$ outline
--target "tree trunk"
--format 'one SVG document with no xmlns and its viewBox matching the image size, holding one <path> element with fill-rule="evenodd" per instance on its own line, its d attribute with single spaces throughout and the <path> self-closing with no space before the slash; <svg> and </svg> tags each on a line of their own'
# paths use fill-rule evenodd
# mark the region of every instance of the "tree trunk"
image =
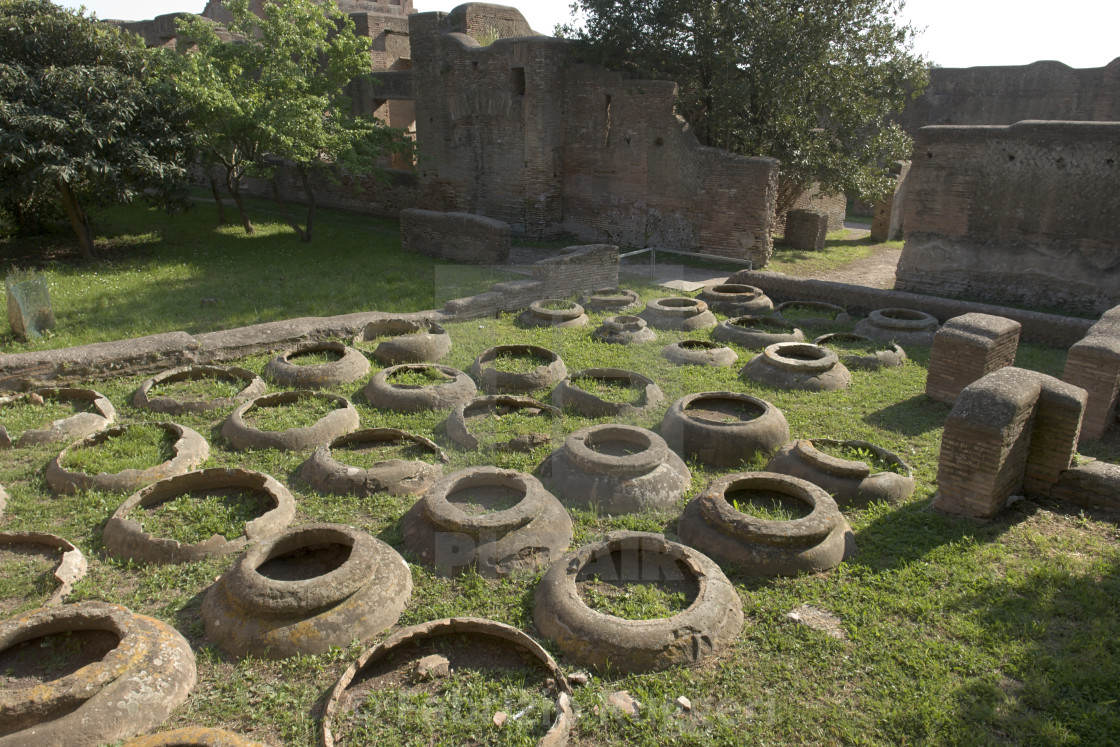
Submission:
<svg viewBox="0 0 1120 747">
<path fill-rule="evenodd" d="M 227 167 L 227 189 L 233 198 L 238 209 L 239 215 L 246 234 L 252 235 L 254 231 L 252 224 L 247 214 L 240 192 L 240 180 L 241 176 L 237 171 L 237 167 Z"/>
<path fill-rule="evenodd" d="M 307 195 L 308 205 L 308 210 L 306 222 L 306 230 L 302 237 L 304 242 L 310 242 L 312 238 L 312 233 L 314 214 L 316 206 L 314 193 L 308 175 L 307 170 L 303 164 L 298 164 L 297 169 L 300 175 L 303 186 Z"/>
<path fill-rule="evenodd" d="M 275 174 L 270 180 L 270 184 L 274 200 L 275 200 L 280 208 L 285 221 L 296 233 L 299 236 L 300 240 L 305 242 L 309 241 L 309 237 L 305 237 L 305 232 L 292 218 L 287 206 L 280 193 Z"/>
<path fill-rule="evenodd" d="M 59 182 L 59 188 L 67 215 L 81 247 L 84 259 L 91 261 L 95 259 L 95 254 L 93 244 L 92 231 L 87 217 L 69 186 L 67 182 Z"/>
<path fill-rule="evenodd" d="M 228 222 L 224 206 L 224 203 L 219 191 L 217 180 L 210 172 L 208 176 L 214 199 L 217 208 L 219 225 L 227 225 Z"/>
</svg>

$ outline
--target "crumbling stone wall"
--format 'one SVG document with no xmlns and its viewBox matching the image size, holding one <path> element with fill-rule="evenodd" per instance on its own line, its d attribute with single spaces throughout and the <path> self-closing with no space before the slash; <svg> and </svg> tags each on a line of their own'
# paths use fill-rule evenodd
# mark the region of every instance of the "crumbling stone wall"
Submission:
<svg viewBox="0 0 1120 747">
<path fill-rule="evenodd" d="M 402 249 L 456 262 L 478 264 L 500 264 L 508 261 L 510 250 L 510 228 L 508 224 L 482 216 L 463 213 L 429 211 L 421 209 L 408 209 L 400 211 L 401 240 Z"/>
<path fill-rule="evenodd" d="M 443 32 L 448 33 L 460 33 L 471 37 L 477 41 L 488 39 L 536 35 L 521 13 L 516 8 L 486 3 L 467 3 L 456 7 L 448 13 L 444 19 Z"/>
<path fill-rule="evenodd" d="M 923 95 L 910 104 L 903 115 L 903 127 L 913 134 L 926 125 L 1008 125 L 1024 120 L 1120 121 L 1120 57 L 1102 68 L 1074 69 L 1055 61 L 1043 61 L 1023 66 L 1002 66 L 959 68 L 935 68 L 930 71 L 930 82 Z"/>
<path fill-rule="evenodd" d="M 790 210 L 807 210 L 828 215 L 828 225 L 827 230 L 831 232 L 843 229 L 846 216 L 847 200 L 845 194 L 827 194 L 820 191 L 819 185 L 813 184 L 801 193 L 794 202 Z M 774 232 L 781 235 L 785 235 L 785 227 L 786 215 L 778 214 L 775 218 Z"/>
<path fill-rule="evenodd" d="M 1009 127 L 927 127 L 918 132 L 905 209 L 906 242 L 896 275 L 896 288 L 924 293 L 973 298 L 989 302 L 1054 307 L 1095 314 L 1120 303 L 1120 167 L 1116 143 L 1120 141 L 1120 123 L 1088 122 L 1022 122 Z"/>
<path fill-rule="evenodd" d="M 873 208 L 873 218 L 870 236 L 873 241 L 882 242 L 900 240 L 904 238 L 904 226 L 903 219 L 907 189 L 907 179 L 911 166 L 911 161 L 899 161 L 892 164 L 890 171 L 891 175 L 894 179 L 894 185 L 890 194 Z"/>
<path fill-rule="evenodd" d="M 544 237 L 567 231 L 583 239 L 642 246 L 655 245 L 751 259 L 761 266 L 770 255 L 777 161 L 744 157 L 701 146 L 672 108 L 675 87 L 673 83 L 629 80 L 598 67 L 575 64 L 572 44 L 549 37 L 504 38 L 484 48 L 465 35 L 443 33 L 447 18 L 438 12 L 412 15 L 410 27 L 421 183 L 440 199 L 432 208 L 483 214 L 509 223 L 515 232 Z"/>
</svg>

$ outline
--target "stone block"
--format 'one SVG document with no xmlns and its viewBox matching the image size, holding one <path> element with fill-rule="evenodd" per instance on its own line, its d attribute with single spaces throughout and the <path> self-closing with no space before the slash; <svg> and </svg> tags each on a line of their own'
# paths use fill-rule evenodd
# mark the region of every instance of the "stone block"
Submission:
<svg viewBox="0 0 1120 747">
<path fill-rule="evenodd" d="M 969 313 L 949 320 L 934 336 L 927 376 L 926 393 L 932 399 L 953 404 L 963 389 L 987 374 L 1014 363 L 1021 326 L 1019 322 L 1001 317 L 977 313 Z"/>
<path fill-rule="evenodd" d="M 401 242 L 404 250 L 462 263 L 481 264 L 501 264 L 509 261 L 510 249 L 510 226 L 506 223 L 479 215 L 455 212 L 442 212 L 409 208 L 400 212 Z"/>
<path fill-rule="evenodd" d="M 785 235 L 785 243 L 795 249 L 805 251 L 820 251 L 824 249 L 825 241 L 829 225 L 829 216 L 824 213 L 798 209 L 789 211 L 786 222 Z"/>
<path fill-rule="evenodd" d="M 1117 400 L 1120 395 L 1120 306 L 1105 312 L 1084 338 L 1070 348 L 1062 378 L 1065 381 L 1082 388 L 1088 392 L 1089 404 L 1082 428 L 1081 437 L 1083 441 L 1100 439 L 1116 417 Z"/>
</svg>

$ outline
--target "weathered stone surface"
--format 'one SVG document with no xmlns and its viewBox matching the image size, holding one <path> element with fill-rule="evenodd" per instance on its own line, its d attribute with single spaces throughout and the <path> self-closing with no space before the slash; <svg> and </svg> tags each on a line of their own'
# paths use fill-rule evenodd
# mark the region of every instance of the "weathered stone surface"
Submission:
<svg viewBox="0 0 1120 747">
<path fill-rule="evenodd" d="M 602 323 L 592 334 L 592 338 L 600 342 L 614 344 L 638 344 L 652 341 L 656 339 L 656 334 L 654 330 L 648 327 L 648 323 L 640 317 L 625 315 L 617 315 L 605 318 Z"/>
<path fill-rule="evenodd" d="M 692 331 L 714 327 L 718 323 L 705 302 L 697 299 L 685 297 L 668 297 L 650 300 L 639 315 L 652 327 L 659 329 L 683 331 Z"/>
<path fill-rule="evenodd" d="M 551 387 L 567 375 L 567 370 L 563 361 L 557 353 L 541 346 L 521 344 L 504 344 L 485 349 L 473 362 L 469 371 L 472 377 L 478 381 L 482 390 L 489 394 L 525 393 Z M 540 362 L 533 370 L 524 372 L 512 372 L 500 370 L 496 363 L 497 359 L 507 356 L 522 358 L 531 358 Z"/>
<path fill-rule="evenodd" d="M 450 352 L 452 344 L 450 337 L 442 326 L 430 320 L 413 320 L 405 318 L 392 318 L 370 322 L 365 326 L 361 334 L 354 338 L 355 345 L 385 337 L 371 353 L 372 357 L 383 365 L 395 365 L 405 363 L 436 362 L 442 359 Z"/>
<path fill-rule="evenodd" d="M 291 493 L 275 479 L 263 473 L 237 468 L 210 468 L 162 480 L 144 488 L 128 498 L 110 517 L 103 530 L 103 541 L 114 556 L 148 563 L 172 563 L 191 562 L 214 556 L 240 552 L 250 544 L 277 535 L 291 522 L 295 514 L 295 504 Z M 141 507 L 152 507 L 193 491 L 223 490 L 232 488 L 252 490 L 264 494 L 273 504 L 262 515 L 246 523 L 242 535 L 232 540 L 217 534 L 202 542 L 190 544 L 167 538 L 156 537 L 145 531 L 139 521 L 128 517 L 130 513 Z"/>
<path fill-rule="evenodd" d="M 738 355 L 730 348 L 711 341 L 701 340 L 685 340 L 669 345 L 662 349 L 662 356 L 678 365 L 707 365 L 719 367 L 731 367 L 738 359 Z"/>
<path fill-rule="evenodd" d="M 591 368 L 575 372 L 559 383 L 553 391 L 551 397 L 554 404 L 561 408 L 569 408 L 586 417 L 630 417 L 647 412 L 659 406 L 664 399 L 663 390 L 651 379 L 638 373 L 615 368 Z M 578 386 L 581 380 L 586 382 L 601 381 L 613 384 L 621 384 L 635 390 L 641 390 L 641 395 L 637 403 L 610 401 Z"/>
<path fill-rule="evenodd" d="M 59 586 L 44 605 L 44 607 L 59 606 L 71 592 L 74 584 L 84 576 L 88 569 L 88 564 L 82 552 L 70 542 L 56 535 L 39 532 L 2 532 L 0 536 L 0 547 L 11 548 L 25 546 L 45 548 L 62 552 L 60 561 L 53 573 L 55 579 L 59 582 Z M 5 493 L 0 485 L 0 517 L 3 512 Z"/>
<path fill-rule="evenodd" d="M 490 395 L 473 399 L 459 405 L 449 416 L 446 424 L 447 434 L 457 445 L 469 449 L 478 449 L 481 445 L 479 439 L 469 431 L 469 420 L 476 417 L 500 417 L 513 412 L 542 418 L 541 430 L 522 436 L 515 437 L 503 443 L 492 444 L 491 448 L 502 450 L 529 451 L 537 445 L 550 442 L 563 416 L 561 411 L 557 408 L 528 397 L 508 395 Z"/>
<path fill-rule="evenodd" d="M 937 319 L 925 312 L 909 309 L 891 308 L 872 311 L 867 318 L 859 320 L 853 332 L 878 340 L 892 341 L 906 345 L 930 346 L 939 327 Z"/>
<path fill-rule="evenodd" d="M 813 344 L 833 350 L 848 369 L 877 370 L 881 368 L 891 368 L 901 366 L 907 358 L 903 348 L 896 343 L 890 342 L 884 344 L 882 348 L 870 353 L 859 353 L 845 352 L 840 342 L 872 342 L 871 338 L 864 335 L 842 332 L 822 335 L 812 340 Z"/>
<path fill-rule="evenodd" d="M 342 525 L 319 523 L 292 528 L 277 536 L 254 545 L 208 590 L 201 609 L 207 637 L 233 656 L 251 655 L 277 659 L 303 654 L 323 654 L 330 648 L 344 646 L 355 639 L 369 639 L 396 623 L 412 592 L 412 578 L 406 562 L 392 548 L 362 531 Z"/>
<path fill-rule="evenodd" d="M 549 487 L 566 503 L 595 509 L 613 515 L 673 506 L 681 498 L 691 482 L 691 474 L 683 460 L 669 449 L 664 440 L 653 432 L 634 426 L 611 424 L 590 426 L 575 431 L 566 438 L 563 446 L 552 453 L 540 465 L 538 472 Z"/>
<path fill-rule="evenodd" d="M 207 412 L 234 406 L 264 394 L 266 389 L 263 379 L 247 369 L 236 367 L 227 368 L 205 365 L 179 367 L 165 371 L 143 382 L 133 395 L 132 403 L 135 407 L 175 415 L 183 413 Z M 197 380 L 213 378 L 244 385 L 237 395 L 209 400 L 192 400 L 181 402 L 166 396 L 149 397 L 152 388 L 164 384 L 187 380 Z"/>
<path fill-rule="evenodd" d="M 372 406 L 383 409 L 409 412 L 450 409 L 474 397 L 478 389 L 466 373 L 448 366 L 419 364 L 401 364 L 378 371 L 366 386 L 364 392 L 366 399 Z M 432 370 L 442 375 L 444 381 L 425 386 L 392 383 L 394 374 Z"/>
<path fill-rule="evenodd" d="M 666 412 L 661 425 L 661 432 L 667 443 L 674 451 L 709 465 L 720 467 L 736 467 L 760 454 L 772 454 L 789 440 L 790 434 L 788 423 L 783 413 L 768 402 L 746 394 L 731 392 L 703 392 L 685 396 L 675 401 Z"/>
<path fill-rule="evenodd" d="M 157 727 L 185 700 L 196 682 L 195 658 L 188 643 L 177 631 L 164 623 L 103 602 L 92 601 L 24 613 L 0 622 L 0 652 L 38 637 L 70 631 L 107 631 L 120 641 L 105 657 L 61 678 L 36 686 L 0 691 L 0 745 L 13 747 L 25 745 L 70 745 L 94 747 L 117 741 Z"/>
<path fill-rule="evenodd" d="M 171 731 L 159 733 L 137 738 L 125 743 L 124 747 L 265 747 L 265 745 L 245 738 L 222 729 L 198 727 L 187 727 Z"/>
<path fill-rule="evenodd" d="M 534 477 L 524 473 L 492 467 L 471 467 L 448 475 L 432 486 L 401 520 L 405 548 L 442 575 L 454 575 L 471 568 L 490 578 L 505 576 L 515 570 L 549 564 L 565 550 L 572 539 L 572 521 L 561 503 Z"/>
<path fill-rule="evenodd" d="M 706 302 L 711 310 L 731 316 L 739 316 L 753 314 L 764 314 L 773 309 L 773 302 L 762 290 L 754 286 L 742 284 L 724 283 L 706 287 L 696 298 Z"/>
<path fill-rule="evenodd" d="M 510 252 L 510 226 L 505 222 L 465 212 L 442 212 L 411 208 L 400 211 L 401 241 L 402 249 L 456 262 L 480 264 L 501 264 L 508 261 Z"/>
<path fill-rule="evenodd" d="M 795 250 L 804 251 L 823 251 L 829 227 L 829 216 L 825 213 L 804 209 L 792 209 L 787 214 L 784 233 L 784 242 Z"/>
<path fill-rule="evenodd" d="M 370 371 L 370 363 L 361 352 L 340 342 L 326 341 L 305 343 L 285 351 L 269 362 L 264 369 L 264 376 L 278 384 L 306 389 L 332 388 L 360 379 Z M 300 365 L 292 360 L 301 355 L 321 352 L 339 354 L 339 359 L 327 363 L 311 365 Z"/>
<path fill-rule="evenodd" d="M 103 394 L 89 389 L 59 388 L 41 388 L 29 393 L 0 397 L 0 415 L 5 405 L 12 405 L 37 397 L 40 403 L 48 399 L 89 404 L 95 412 L 77 412 L 71 416 L 54 421 L 46 428 L 27 430 L 20 434 L 14 443 L 17 448 L 54 442 L 78 440 L 104 429 L 114 422 L 116 413 L 112 404 Z M 0 423 L 0 450 L 12 447 L 11 435 Z"/>
<path fill-rule="evenodd" d="M 323 713 L 320 735 L 322 747 L 334 747 L 337 738 L 340 742 L 350 743 L 344 734 L 335 734 L 338 727 L 335 721 L 341 714 L 349 694 L 348 689 L 355 680 L 361 681 L 363 672 L 376 668 L 384 662 L 435 642 L 457 642 L 458 646 L 471 646 L 473 642 L 483 645 L 488 644 L 511 645 L 540 662 L 543 675 L 549 676 L 556 684 L 555 714 L 549 729 L 537 743 L 537 747 L 562 747 L 567 744 L 568 736 L 575 719 L 571 698 L 570 686 L 551 655 L 534 640 L 519 630 L 503 623 L 477 618 L 445 618 L 401 630 L 375 646 L 364 651 L 346 670 L 328 693 Z"/>
<path fill-rule="evenodd" d="M 525 327 L 546 327 L 565 328 L 586 326 L 589 320 L 582 306 L 578 304 L 560 299 L 546 299 L 532 302 L 527 309 L 517 319 Z"/>
<path fill-rule="evenodd" d="M 865 441 L 838 441 L 830 439 L 799 439 L 782 447 L 766 466 L 767 471 L 790 475 L 810 482 L 823 488 L 841 508 L 864 507 L 874 502 L 883 501 L 897 504 L 912 495 L 915 485 L 910 466 L 894 453 Z M 831 456 L 818 450 L 814 444 L 840 446 L 863 449 L 897 466 L 904 474 L 885 470 L 872 473 L 871 467 L 864 461 L 855 459 L 850 460 Z"/>
<path fill-rule="evenodd" d="M 64 448 L 46 467 L 45 478 L 53 491 L 64 494 L 72 494 L 80 490 L 99 490 L 121 492 L 131 491 L 165 478 L 185 473 L 201 464 L 209 455 L 209 444 L 200 434 L 188 427 L 168 422 L 147 423 L 156 426 L 176 436 L 176 440 L 172 447 L 174 455 L 170 460 L 146 469 L 126 469 L 116 473 L 101 473 L 93 475 L 67 469 L 61 465 L 70 450 L 77 447 L 93 446 L 123 434 L 132 426 L 126 425 L 113 427 L 86 437 Z"/>
<path fill-rule="evenodd" d="M 915 136 L 915 158 L 909 176 L 905 217 L 906 241 L 896 272 L 897 289 L 1016 305 L 1056 307 L 1097 314 L 1120 303 L 1120 204 L 1114 198 L 1120 180 L 1115 163 L 1115 144 L 1120 137 L 1120 122 L 1023 121 L 1009 126 L 924 127 Z"/>
<path fill-rule="evenodd" d="M 626 717 L 635 718 L 639 716 L 642 705 L 638 700 L 632 697 L 627 690 L 611 692 L 606 699 L 606 707 L 611 710 Z"/>
<path fill-rule="evenodd" d="M 779 342 L 799 342 L 804 340 L 804 332 L 789 322 L 771 317 L 745 315 L 722 321 L 713 332 L 713 336 L 716 340 L 735 343 L 744 347 L 760 349 Z"/>
<path fill-rule="evenodd" d="M 845 389 L 851 384 L 851 375 L 834 351 L 809 343 L 778 343 L 768 347 L 760 354 L 747 363 L 740 371 L 741 376 L 756 382 L 777 388 L 818 392 Z"/>
<path fill-rule="evenodd" d="M 842 627 L 840 618 L 824 609 L 807 604 L 803 604 L 786 614 L 786 618 L 810 628 L 819 631 L 832 638 L 845 641 L 847 637 Z"/>
<path fill-rule="evenodd" d="M 903 218 L 907 191 L 907 179 L 911 165 L 911 161 L 895 161 L 890 168 L 890 174 L 895 184 L 884 200 L 874 206 L 870 237 L 873 242 L 880 243 L 904 239 Z"/>
<path fill-rule="evenodd" d="M 745 472 L 726 476 L 713 481 L 704 492 L 687 505 L 677 526 L 681 541 L 695 547 L 703 547 L 710 557 L 721 564 L 734 567 L 744 574 L 752 577 L 789 576 L 833 568 L 855 553 L 855 535 L 833 500 L 822 488 L 799 478 L 767 472 Z M 787 521 L 757 518 L 736 508 L 732 501 L 749 501 L 754 492 L 767 499 L 776 493 L 786 499 L 809 506 L 810 512 L 807 516 Z"/>
<path fill-rule="evenodd" d="M 331 494 L 349 494 L 363 497 L 379 493 L 388 493 L 392 495 L 405 495 L 423 492 L 442 476 L 441 465 L 418 460 L 392 459 L 381 460 L 368 468 L 346 465 L 344 451 L 337 459 L 332 450 L 352 446 L 364 445 L 373 446 L 398 443 L 405 444 L 410 443 L 421 447 L 444 463 L 448 461 L 447 455 L 431 440 L 398 429 L 386 428 L 364 429 L 335 439 L 330 444 L 320 446 L 300 468 L 300 477 L 315 489 Z"/>
<path fill-rule="evenodd" d="M 698 664 L 737 637 L 743 624 L 742 603 L 738 594 L 714 561 L 694 549 L 667 540 L 660 535 L 634 532 L 613 532 L 603 541 L 592 543 L 564 556 L 550 567 L 538 585 L 535 595 L 534 624 L 573 662 L 596 669 L 635 673 L 660 670 L 673 666 Z M 687 609 L 669 618 L 633 621 L 595 612 L 582 601 L 576 582 L 592 575 L 611 581 L 674 580 L 692 579 L 698 588 L 695 599 Z"/>
<path fill-rule="evenodd" d="M 1064 381 L 1085 389 L 1088 394 L 1088 402 L 1081 435 L 1082 441 L 1101 438 L 1116 419 L 1117 402 L 1120 397 L 1120 307 L 1115 307 L 1103 314 L 1098 322 L 1091 327 L 1085 337 L 1070 347 L 1062 377 Z M 1006 361 L 1007 366 L 1014 361 Z"/>
<path fill-rule="evenodd" d="M 925 392 L 930 398 L 950 404 L 954 403 L 964 388 L 995 370 L 1013 365 L 1018 348 L 1020 324 L 1014 320 L 985 314 L 971 313 L 949 319 L 935 335 L 930 357 Z"/>
<path fill-rule="evenodd" d="M 416 674 L 419 679 L 423 680 L 442 679 L 450 676 L 450 662 L 446 657 L 438 654 L 435 654 L 423 657 L 417 662 L 416 669 Z"/>
<path fill-rule="evenodd" d="M 341 396 L 307 390 L 298 390 L 264 395 L 241 405 L 232 412 L 222 425 L 221 433 L 235 450 L 270 448 L 282 450 L 301 450 L 316 447 L 354 430 L 359 426 L 359 415 L 351 402 Z M 323 399 L 341 405 L 310 426 L 293 428 L 280 431 L 265 431 L 249 425 L 244 418 L 252 409 L 290 404 L 313 398 Z"/>
</svg>

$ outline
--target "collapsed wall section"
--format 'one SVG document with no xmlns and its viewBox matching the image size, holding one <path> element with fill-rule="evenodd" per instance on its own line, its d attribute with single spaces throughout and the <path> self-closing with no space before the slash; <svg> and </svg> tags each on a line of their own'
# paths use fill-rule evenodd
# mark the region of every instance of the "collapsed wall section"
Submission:
<svg viewBox="0 0 1120 747">
<path fill-rule="evenodd" d="M 1120 139 L 1120 122 L 1021 122 L 1009 127 L 926 127 L 917 134 L 905 209 L 906 244 L 897 271 L 896 289 L 923 293 L 972 298 L 989 302 L 1050 307 L 1095 314 L 1120 303 L 1120 185 L 1120 166 L 1116 144 Z"/>
</svg>

